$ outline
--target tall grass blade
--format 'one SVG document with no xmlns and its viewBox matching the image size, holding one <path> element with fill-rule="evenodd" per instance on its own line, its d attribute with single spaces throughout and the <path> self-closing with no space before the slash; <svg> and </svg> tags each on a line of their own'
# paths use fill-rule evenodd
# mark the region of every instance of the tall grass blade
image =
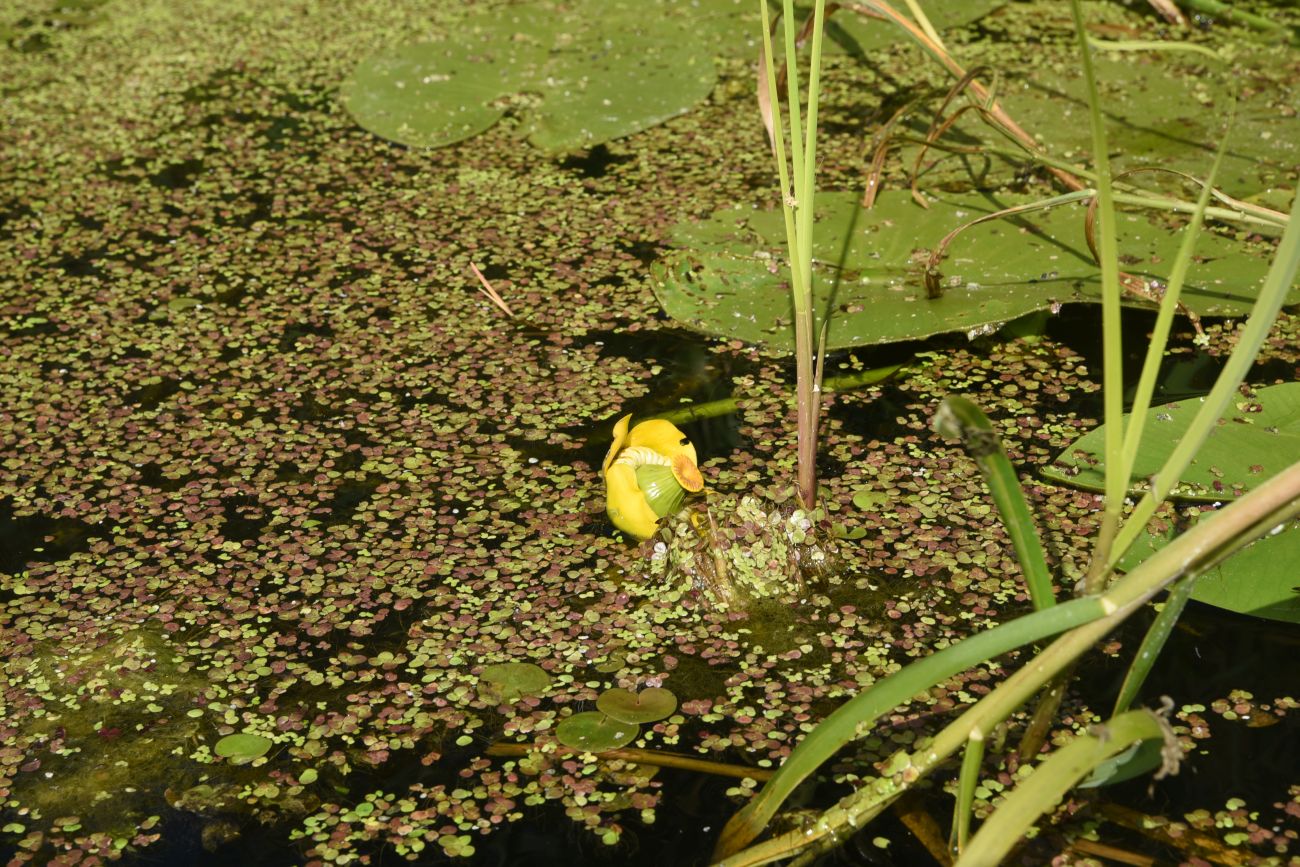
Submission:
<svg viewBox="0 0 1300 867">
<path fill-rule="evenodd" d="M 1102 588 L 1110 548 L 1117 531 L 1128 479 L 1118 473 L 1123 447 L 1123 395 L 1121 298 L 1114 202 L 1106 132 L 1080 0 L 1071 0 L 1071 8 L 1087 91 L 1098 202 L 1103 334 L 1103 399 L 1105 430 L 1104 458 L 1106 462 L 1105 503 L 1093 559 L 1084 583 L 1084 593 L 1096 593 Z"/>
<path fill-rule="evenodd" d="M 992 424 L 979 407 L 963 397 L 950 395 L 944 398 L 934 416 L 933 427 L 942 436 L 961 440 L 967 452 L 981 471 L 1012 542 L 1033 604 L 1038 611 L 1056 604 L 1045 555 L 1019 479 Z"/>
<path fill-rule="evenodd" d="M 1114 717 L 1105 723 L 1101 731 L 1080 735 L 1054 753 L 1012 792 L 983 825 L 957 861 L 955 867 L 984 867 L 1003 863 L 1003 859 L 1042 815 L 1055 807 L 1065 794 L 1097 766 L 1139 742 L 1152 739 L 1172 741 L 1173 736 L 1166 723 L 1149 710 L 1137 710 Z M 1170 754 L 1181 755 L 1175 741 Z"/>
<path fill-rule="evenodd" d="M 1213 184 L 1227 149 L 1228 136 L 1225 131 L 1208 176 L 1205 180 L 1192 217 L 1183 231 L 1184 237 L 1169 274 L 1166 288 L 1151 335 L 1135 395 L 1131 405 L 1129 425 L 1125 432 L 1119 472 L 1127 487 L 1137 455 L 1147 414 L 1155 388 L 1181 292 L 1193 257 L 1195 246 L 1203 228 L 1204 215 L 1213 191 Z"/>
<path fill-rule="evenodd" d="M 1112 712 L 1113 716 L 1128 710 L 1141 688 L 1190 598 L 1194 587 L 1195 577 L 1181 579 L 1171 588 L 1162 608 L 1148 630 L 1127 673 Z"/>
<path fill-rule="evenodd" d="M 977 729 L 971 732 L 963 755 L 953 819 L 953 828 L 950 840 L 950 848 L 953 854 L 958 855 L 968 846 L 975 793 L 977 788 L 985 750 L 985 734 Z"/>
<path fill-rule="evenodd" d="M 1152 479 L 1150 488 L 1135 507 L 1126 524 L 1120 532 L 1110 553 L 1107 568 L 1111 569 L 1142 531 L 1160 503 L 1164 500 L 1237 394 L 1238 387 L 1253 364 L 1300 269 L 1300 194 L 1294 198 L 1288 224 L 1247 322 L 1241 330 L 1235 347 L 1210 393 L 1202 401 L 1201 408 L 1165 463 Z"/>
<path fill-rule="evenodd" d="M 1093 596 L 1069 601 L 1007 622 L 914 662 L 849 700 L 814 728 L 794 750 L 774 776 L 747 806 L 735 815 L 724 828 L 714 856 L 721 858 L 740 850 L 759 835 L 793 790 L 844 745 L 867 733 L 881 715 L 952 676 L 995 656 L 1099 618 L 1107 612 L 1103 603 Z"/>
</svg>

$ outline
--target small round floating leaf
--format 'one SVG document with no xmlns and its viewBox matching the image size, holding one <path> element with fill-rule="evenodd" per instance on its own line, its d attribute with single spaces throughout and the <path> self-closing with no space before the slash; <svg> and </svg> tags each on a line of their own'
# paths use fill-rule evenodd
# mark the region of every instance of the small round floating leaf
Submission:
<svg viewBox="0 0 1300 867">
<path fill-rule="evenodd" d="M 236 760 L 250 761 L 266 754 L 274 743 L 269 739 L 259 735 L 240 733 L 226 736 L 220 739 L 214 746 L 214 753 L 219 756 Z"/>
<path fill-rule="evenodd" d="M 556 736 L 560 743 L 566 746 L 591 752 L 598 752 L 621 748 L 632 742 L 639 734 L 639 725 L 612 719 L 601 712 L 583 712 L 571 716 L 562 721 L 556 728 Z"/>
<path fill-rule="evenodd" d="M 876 492 L 865 489 L 860 489 L 854 492 L 852 500 L 854 506 L 861 510 L 868 511 L 878 510 L 889 502 L 889 495 L 883 492 Z"/>
<path fill-rule="evenodd" d="M 672 692 L 664 688 L 652 687 L 635 694 L 622 688 L 609 689 L 597 699 L 597 708 L 606 715 L 614 719 L 629 723 L 648 723 L 663 719 L 671 715 L 677 707 L 677 700 Z"/>
<path fill-rule="evenodd" d="M 551 685 L 551 675 L 534 663 L 512 662 L 486 666 L 480 676 L 479 694 L 484 700 L 503 702 L 513 701 L 523 696 L 538 695 Z"/>
</svg>

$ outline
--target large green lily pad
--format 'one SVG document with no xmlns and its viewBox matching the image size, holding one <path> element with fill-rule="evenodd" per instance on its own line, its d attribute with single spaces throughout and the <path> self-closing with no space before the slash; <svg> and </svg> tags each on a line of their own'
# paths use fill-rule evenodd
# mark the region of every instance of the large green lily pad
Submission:
<svg viewBox="0 0 1300 867">
<path fill-rule="evenodd" d="M 1246 196 L 1278 186 L 1293 186 L 1294 167 L 1300 159 L 1300 121 L 1295 114 L 1294 95 L 1287 87 L 1253 86 L 1240 94 L 1240 73 L 1226 64 L 1205 60 L 1202 56 L 1127 52 L 1121 55 L 1097 57 L 1096 68 L 1111 150 L 1118 169 L 1157 165 L 1204 176 L 1223 137 L 1222 123 L 1235 103 L 1236 112 L 1225 157 L 1215 184 L 1235 196 Z M 1088 163 L 1092 146 L 1082 69 L 1075 65 L 1027 67 L 1022 78 L 1009 82 L 1000 95 L 1004 107 L 1024 128 L 1038 136 L 1050 154 Z"/>
<path fill-rule="evenodd" d="M 591 146 L 629 135 L 685 112 L 711 92 L 716 81 L 714 55 L 756 56 L 761 37 L 757 4 L 746 0 L 576 0 L 566 3 L 540 1 L 490 9 L 465 21 L 438 40 L 408 43 L 388 48 L 363 61 L 342 86 L 343 105 L 361 126 L 381 137 L 414 147 L 441 147 L 469 138 L 490 128 L 516 103 L 523 117 L 522 132 L 532 144 L 553 153 Z M 828 20 L 828 50 L 864 57 L 908 36 L 894 25 L 841 10 Z M 935 0 L 927 5 L 927 13 L 940 30 L 969 23 L 1004 3 L 1000 0 Z"/>
<path fill-rule="evenodd" d="M 602 712 L 581 712 L 566 718 L 557 726 L 555 734 L 558 741 L 565 746 L 590 752 L 598 752 L 621 748 L 632 742 L 639 735 L 639 725 L 612 719 Z"/>
<path fill-rule="evenodd" d="M 677 702 L 675 695 L 667 689 L 656 687 L 651 687 L 636 693 L 620 688 L 614 688 L 606 691 L 597 700 L 597 709 L 614 720 L 635 724 L 653 722 L 666 718 L 676 710 Z"/>
<path fill-rule="evenodd" d="M 553 153 L 585 147 L 637 132 L 683 112 L 710 93 L 717 79 L 711 55 L 677 17 L 660 16 L 629 0 L 591 0 L 569 4 L 538 2 L 488 10 L 468 20 L 441 40 L 400 45 L 364 60 L 341 89 L 344 105 L 361 126 L 380 136 L 411 146 L 440 147 L 476 135 L 491 126 L 505 113 L 508 102 L 524 93 L 535 95 L 535 105 L 523 107 L 523 132 L 534 145 Z"/>
<path fill-rule="evenodd" d="M 1241 398 L 1212 432 L 1172 491 L 1172 497 L 1189 500 L 1216 501 L 1235 499 L 1291 464 L 1300 454 L 1300 383 L 1287 383 L 1258 389 L 1254 398 Z M 1135 492 L 1145 490 L 1147 478 L 1156 473 L 1185 433 L 1201 403 L 1194 398 L 1156 407 L 1148 411 L 1143 438 L 1135 462 L 1129 489 Z M 1105 431 L 1102 425 L 1075 441 L 1042 473 L 1051 480 L 1091 490 L 1104 491 L 1104 464 L 1102 459 Z"/>
<path fill-rule="evenodd" d="M 692 0 L 669 3 L 690 22 L 693 30 L 717 52 L 731 56 L 755 57 L 761 37 L 758 0 Z M 908 34 L 892 22 L 869 18 L 846 7 L 834 8 L 829 4 L 824 49 L 828 53 L 843 53 L 866 60 L 872 52 L 880 51 L 893 43 L 909 40 Z M 997 8 L 1006 4 L 1006 0 L 925 0 L 924 11 L 939 32 L 972 23 Z M 796 15 L 802 23 L 811 12 L 811 4 L 801 3 L 796 6 Z M 767 4 L 772 15 L 782 7 L 779 0 Z"/>
<path fill-rule="evenodd" d="M 1300 525 L 1292 522 L 1259 539 L 1198 578 L 1194 586 L 1192 599 L 1234 612 L 1263 618 L 1300 624 L 1300 578 L 1295 569 L 1300 560 Z M 1158 534 L 1146 533 L 1139 537 L 1118 565 L 1125 570 L 1133 568 L 1173 538 L 1171 531 Z M 1215 511 L 1201 513 L 1198 522 L 1213 519 Z"/>
<path fill-rule="evenodd" d="M 922 338 L 945 332 L 984 330 L 1028 313 L 1073 301 L 1100 301 L 1100 277 L 1085 243 L 1083 207 L 1074 204 L 976 225 L 955 239 L 942 266 L 944 290 L 941 298 L 929 299 L 923 281 L 928 253 L 949 231 L 981 215 L 1030 201 L 1019 195 L 945 194 L 923 209 L 904 191 L 885 191 L 872 210 L 860 210 L 855 193 L 829 193 L 818 196 L 813 288 L 819 317 L 830 311 L 828 347 L 838 348 Z M 652 267 L 653 289 L 668 315 L 688 326 L 707 333 L 763 345 L 781 352 L 792 351 L 791 307 L 781 211 L 728 208 L 701 222 L 678 225 L 672 238 L 679 250 Z M 1197 245 L 1197 258 L 1181 297 L 1189 309 L 1202 315 L 1241 315 L 1251 308 L 1268 267 L 1267 260 L 1226 239 L 1207 233 Z M 1153 280 L 1162 279 L 1176 254 L 1180 237 L 1134 213 L 1120 217 L 1121 250 L 1126 271 Z M 1141 306 L 1149 302 L 1130 297 L 1128 303 Z M 1290 302 L 1300 301 L 1300 293 L 1293 291 Z"/>
</svg>

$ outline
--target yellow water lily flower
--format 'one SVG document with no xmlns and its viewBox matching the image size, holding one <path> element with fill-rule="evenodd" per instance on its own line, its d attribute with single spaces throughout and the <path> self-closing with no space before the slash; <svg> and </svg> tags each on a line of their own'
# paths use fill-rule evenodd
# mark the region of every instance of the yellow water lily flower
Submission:
<svg viewBox="0 0 1300 867">
<path fill-rule="evenodd" d="M 602 466 L 602 476 L 606 483 L 607 513 L 616 527 L 640 539 L 646 539 L 655 534 L 659 519 L 680 509 L 684 502 L 686 492 L 697 492 L 703 489 L 703 480 L 697 465 L 697 456 L 694 447 L 677 427 L 665 420 L 653 419 L 630 428 L 631 414 L 621 418 L 615 425 L 613 441 Z"/>
</svg>

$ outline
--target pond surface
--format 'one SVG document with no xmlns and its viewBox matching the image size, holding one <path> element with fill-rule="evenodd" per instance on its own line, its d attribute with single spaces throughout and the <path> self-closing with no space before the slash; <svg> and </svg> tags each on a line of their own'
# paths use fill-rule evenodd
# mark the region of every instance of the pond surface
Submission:
<svg viewBox="0 0 1300 867">
<path fill-rule="evenodd" d="M 938 400 L 959 391 L 988 410 L 1022 474 L 1061 585 L 1082 573 L 1099 512 L 1095 494 L 1041 482 L 1036 473 L 1099 419 L 1099 316 L 1093 305 L 1066 305 L 1018 338 L 1013 332 L 948 335 L 832 354 L 826 376 L 903 364 L 893 377 L 828 398 L 820 463 L 823 504 L 840 533 L 842 569 L 790 598 L 719 611 L 661 573 L 607 521 L 599 470 L 616 420 L 733 398 L 731 412 L 681 426 L 697 447 L 708 487 L 723 499 L 752 493 L 776 512 L 789 501 L 794 449 L 791 363 L 754 343 L 696 333 L 662 313 L 648 271 L 671 255 L 677 225 L 731 207 L 770 207 L 776 182 L 753 101 L 752 52 L 718 51 L 716 86 L 691 112 L 611 142 L 551 155 L 522 140 L 526 103 L 478 136 L 439 150 L 407 148 L 361 130 L 338 102 L 339 87 L 362 59 L 395 42 L 454 34 L 470 10 L 452 3 L 275 4 L 20 0 L 1 15 L 4 125 L 0 133 L 0 552 L 0 849 L 12 863 L 441 863 L 705 863 L 719 827 L 814 724 L 846 698 L 919 656 L 1030 609 L 1009 542 L 973 462 L 929 429 Z M 1102 840 L 1164 858 L 1203 857 L 1218 844 L 1241 864 L 1296 857 L 1296 682 L 1294 629 L 1202 609 L 1190 618 L 1143 699 L 1173 696 L 1175 729 L 1193 756 L 1184 777 L 1079 796 L 1080 810 L 1025 850 L 1030 863 L 1089 854 L 1076 840 L 1093 821 Z M 949 82 L 903 44 L 828 57 L 820 186 L 861 190 L 872 131 L 912 96 Z M 554 728 L 613 689 L 670 688 L 677 709 L 642 726 L 631 746 L 724 764 L 736 777 L 556 750 Z M 882 721 L 807 796 L 823 807 L 868 769 L 980 696 L 1023 659 L 1015 653 L 968 671 Z M 1005 3 L 948 34 L 951 45 L 1018 75 L 1066 63 L 1071 37 L 1064 3 Z M 1254 104 L 1294 104 L 1297 52 L 1204 22 L 1196 41 L 1249 53 Z M 1102 718 L 1143 623 L 1114 638 L 1064 708 L 1054 743 Z M 921 186 L 1049 191 L 1047 178 L 1006 158 L 938 164 Z M 921 863 L 923 850 L 893 817 L 846 843 L 843 863 Z M 1296 158 L 1242 153 L 1230 192 L 1266 198 L 1296 184 Z M 1152 38 L 1168 32 L 1147 10 L 1097 2 L 1087 9 L 1102 38 Z M 1286 313 L 1251 383 L 1297 380 L 1299 323 Z M 1232 342 L 1233 323 L 1206 319 L 1207 343 L 1180 325 L 1176 355 L 1213 369 Z M 550 677 L 544 689 L 505 696 L 483 685 L 485 666 L 533 662 Z M 1184 824 L 1196 845 L 1147 838 L 1130 827 L 1141 813 Z M 946 833 L 951 774 L 919 799 Z M 1014 779 L 1014 769 L 990 764 L 980 810 Z M 1136 310 L 1127 319 L 1135 364 L 1153 316 Z M 509 318 L 476 291 L 475 263 L 513 310 Z M 906 190 L 907 162 L 894 155 L 885 185 Z M 1194 373 L 1175 395 L 1207 389 Z"/>
</svg>

